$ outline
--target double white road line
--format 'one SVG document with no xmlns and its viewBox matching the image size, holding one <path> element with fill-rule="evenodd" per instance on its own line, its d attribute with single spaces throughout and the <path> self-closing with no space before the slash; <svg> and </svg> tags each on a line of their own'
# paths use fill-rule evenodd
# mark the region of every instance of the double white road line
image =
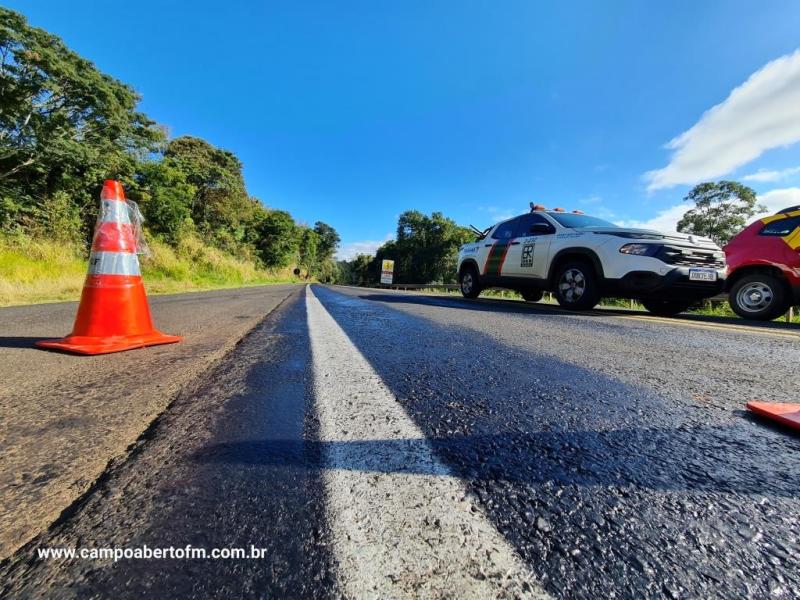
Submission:
<svg viewBox="0 0 800 600">
<path fill-rule="evenodd" d="M 547 597 L 509 543 L 491 524 L 477 502 L 468 493 L 463 483 L 438 461 L 420 429 L 412 421 L 379 376 L 307 286 L 306 299 L 314 369 L 314 388 L 327 467 L 324 476 L 328 522 L 332 533 L 334 554 L 341 591 L 348 598 L 538 598 Z"/>
</svg>

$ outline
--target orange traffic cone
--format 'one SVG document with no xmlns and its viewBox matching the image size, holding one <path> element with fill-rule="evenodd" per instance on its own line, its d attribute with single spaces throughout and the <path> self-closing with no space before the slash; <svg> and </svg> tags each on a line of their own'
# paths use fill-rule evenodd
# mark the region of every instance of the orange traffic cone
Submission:
<svg viewBox="0 0 800 600">
<path fill-rule="evenodd" d="M 101 211 L 94 234 L 88 272 L 72 333 L 63 339 L 38 341 L 36 345 L 43 348 L 55 349 L 90 355 L 117 352 L 141 347 L 178 342 L 182 337 L 165 335 L 154 328 L 141 276 L 136 249 L 137 239 L 121 183 L 113 180 L 105 180 L 101 196 Z"/>
<path fill-rule="evenodd" d="M 774 403 L 758 401 L 751 401 L 746 404 L 747 408 L 753 412 L 759 415 L 773 420 L 784 425 L 800 430 L 800 404 L 794 403 Z"/>
</svg>

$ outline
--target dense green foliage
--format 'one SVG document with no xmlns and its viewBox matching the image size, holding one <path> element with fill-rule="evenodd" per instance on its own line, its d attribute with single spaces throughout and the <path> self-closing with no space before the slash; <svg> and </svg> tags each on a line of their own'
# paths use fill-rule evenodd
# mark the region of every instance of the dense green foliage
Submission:
<svg viewBox="0 0 800 600">
<path fill-rule="evenodd" d="M 29 27 L 23 17 L 7 9 L 0 9 L 0 198 L 0 222 L 7 227 L 14 224 L 29 227 L 43 224 L 39 219 L 42 205 L 59 194 L 67 194 L 74 205 L 66 218 L 80 217 L 88 230 L 95 218 L 97 192 L 103 179 L 108 177 L 131 178 L 138 162 L 159 147 L 165 135 L 147 117 L 135 110 L 139 98 L 131 88 L 98 71 L 92 64 L 66 48 L 61 40 L 42 30 Z"/>
<path fill-rule="evenodd" d="M 339 276 L 342 283 L 359 286 L 367 286 L 379 282 L 379 263 L 374 263 L 376 268 L 372 268 L 374 257 L 366 254 L 359 254 L 349 261 L 339 261 L 338 266 Z"/>
<path fill-rule="evenodd" d="M 233 154 L 196 137 L 186 136 L 168 140 L 163 129 L 136 109 L 140 98 L 132 88 L 100 72 L 93 64 L 69 50 L 59 38 L 27 24 L 23 16 L 0 7 L 0 232 L 6 235 L 20 235 L 60 240 L 86 246 L 97 215 L 100 186 L 105 178 L 122 179 L 129 197 L 139 203 L 148 233 L 177 249 L 182 240 L 194 237 L 233 256 L 269 268 L 282 268 L 293 264 L 303 269 L 306 276 L 335 280 L 336 268 L 333 257 L 340 239 L 333 227 L 318 221 L 313 228 L 296 223 L 288 212 L 270 209 L 247 193 L 240 160 Z"/>
<path fill-rule="evenodd" d="M 697 185 L 685 197 L 686 201 L 694 203 L 695 207 L 684 214 L 677 226 L 679 232 L 701 235 L 709 237 L 722 247 L 745 226 L 749 218 L 757 213 L 766 210 L 763 206 L 756 206 L 757 198 L 754 190 L 740 183 L 733 181 L 721 181 L 716 183 L 708 182 Z"/>
<path fill-rule="evenodd" d="M 395 260 L 394 281 L 398 283 L 452 283 L 456 281 L 456 268 L 458 250 L 461 245 L 473 239 L 475 235 L 467 228 L 461 227 L 441 213 L 435 212 L 428 216 L 418 211 L 403 212 L 398 219 L 396 239 L 385 243 L 378 249 L 374 258 L 364 255 L 357 256 L 351 261 L 340 263 L 341 280 L 357 285 L 365 285 L 377 283 L 380 277 L 380 264 L 383 259 Z"/>
<path fill-rule="evenodd" d="M 288 265 L 292 256 L 298 251 L 299 241 L 295 231 L 295 225 L 290 214 L 284 211 L 272 211 L 263 217 L 257 227 L 257 236 L 256 249 L 264 264 L 269 267 L 282 267 Z"/>
</svg>

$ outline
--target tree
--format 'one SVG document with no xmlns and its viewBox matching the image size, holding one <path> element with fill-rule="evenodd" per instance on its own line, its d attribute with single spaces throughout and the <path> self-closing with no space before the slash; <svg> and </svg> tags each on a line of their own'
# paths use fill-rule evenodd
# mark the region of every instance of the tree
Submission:
<svg viewBox="0 0 800 600">
<path fill-rule="evenodd" d="M 169 165 L 183 172 L 188 183 L 194 186 L 196 192 L 190 206 L 191 216 L 200 232 L 208 235 L 218 245 L 229 250 L 235 250 L 246 237 L 248 228 L 257 215 L 252 202 L 247 193 L 242 172 L 242 163 L 233 153 L 216 147 L 204 140 L 189 136 L 183 136 L 170 141 L 164 152 L 164 161 Z"/>
<path fill-rule="evenodd" d="M 142 113 L 135 111 L 140 98 L 130 87 L 102 73 L 91 63 L 69 50 L 61 40 L 43 30 L 29 26 L 24 17 L 8 9 L 0 8 L 0 191 L 4 197 L 16 200 L 3 203 L 21 217 L 29 213 L 41 202 L 60 192 L 68 194 L 78 208 L 88 236 L 96 217 L 97 194 L 103 179 L 110 177 L 131 179 L 138 160 L 159 148 L 164 139 L 163 131 Z"/>
<path fill-rule="evenodd" d="M 317 221 L 314 226 L 314 230 L 320 238 L 319 250 L 320 260 L 327 260 L 332 259 L 338 247 L 340 241 L 340 237 L 335 229 L 329 225 L 321 221 Z"/>
<path fill-rule="evenodd" d="M 316 221 L 313 231 L 319 240 L 317 252 L 316 263 L 313 269 L 313 273 L 320 281 L 327 282 L 334 282 L 340 275 L 340 270 L 334 258 L 337 249 L 340 241 L 340 238 L 336 230 L 331 226 L 321 221 Z"/>
<path fill-rule="evenodd" d="M 350 268 L 350 283 L 354 285 L 364 286 L 376 282 L 372 274 L 371 267 L 375 260 L 373 256 L 364 254 L 358 254 L 353 260 L 349 262 Z"/>
<path fill-rule="evenodd" d="M 196 193 L 196 187 L 187 182 L 185 173 L 167 161 L 147 161 L 140 166 L 137 178 L 137 186 L 130 196 L 139 202 L 149 230 L 154 233 L 161 234 L 168 243 L 174 244 L 193 227 L 191 216 L 191 205 Z"/>
<path fill-rule="evenodd" d="M 298 250 L 298 241 L 297 228 L 291 216 L 287 211 L 273 210 L 268 212 L 257 226 L 258 239 L 255 244 L 258 255 L 267 268 L 280 268 L 288 266 L 291 262 Z"/>
<path fill-rule="evenodd" d="M 336 265 L 336 270 L 337 280 L 349 285 L 366 286 L 377 282 L 378 278 L 376 274 L 377 264 L 375 257 L 367 254 L 358 254 L 352 259 L 339 261 Z"/>
<path fill-rule="evenodd" d="M 190 136 L 182 136 L 168 142 L 163 155 L 172 161 L 186 173 L 188 181 L 198 188 L 199 199 L 203 198 L 213 190 L 223 190 L 227 192 L 243 192 L 245 187 L 242 171 L 242 163 L 232 152 L 217 148 L 205 140 Z"/>
<path fill-rule="evenodd" d="M 407 211 L 399 215 L 396 240 L 383 245 L 376 253 L 376 259 L 381 260 L 385 258 L 395 260 L 395 280 L 399 282 L 412 283 L 449 282 L 455 281 L 457 252 L 459 247 L 474 237 L 470 230 L 460 226 L 439 212 L 435 212 L 428 216 L 418 211 Z"/>
<path fill-rule="evenodd" d="M 318 263 L 316 273 L 316 277 L 321 281 L 327 283 L 333 283 L 341 280 L 342 274 L 340 268 L 340 264 L 332 259 L 331 259 Z"/>
<path fill-rule="evenodd" d="M 696 185 L 684 199 L 695 204 L 695 208 L 687 211 L 677 225 L 678 232 L 701 235 L 709 237 L 722 247 L 746 225 L 748 219 L 758 212 L 764 212 L 766 208 L 756 204 L 757 198 L 754 190 L 740 183 L 733 181 L 722 181 L 714 183 L 709 182 Z"/>
<path fill-rule="evenodd" d="M 319 250 L 321 243 L 321 239 L 317 232 L 307 227 L 302 227 L 299 233 L 299 251 L 298 266 L 305 268 L 308 274 L 316 274 L 319 266 L 318 262 L 319 258 Z"/>
</svg>

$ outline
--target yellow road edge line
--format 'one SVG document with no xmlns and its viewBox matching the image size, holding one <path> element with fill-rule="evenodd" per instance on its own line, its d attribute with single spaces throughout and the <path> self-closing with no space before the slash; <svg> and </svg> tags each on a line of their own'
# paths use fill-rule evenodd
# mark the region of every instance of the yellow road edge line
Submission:
<svg viewBox="0 0 800 600">
<path fill-rule="evenodd" d="M 800 337 L 800 333 L 796 333 L 780 331 L 756 329 L 745 326 L 726 324 L 702 323 L 693 321 L 677 319 L 664 319 L 655 317 L 632 315 L 610 315 L 621 319 L 625 319 L 675 325 L 705 329 L 725 331 L 758 335 L 784 337 L 798 340 Z"/>
</svg>

